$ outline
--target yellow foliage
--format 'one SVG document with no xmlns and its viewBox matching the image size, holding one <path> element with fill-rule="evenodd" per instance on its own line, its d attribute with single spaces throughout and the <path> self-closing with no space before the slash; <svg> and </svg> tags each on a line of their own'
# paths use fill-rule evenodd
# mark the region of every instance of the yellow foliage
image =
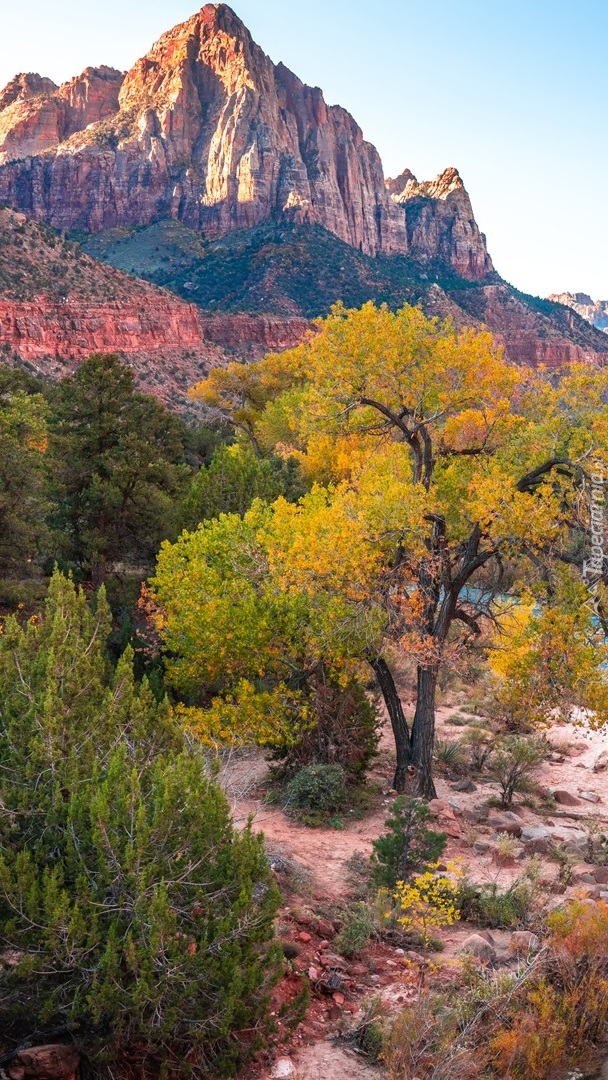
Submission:
<svg viewBox="0 0 608 1080">
<path fill-rule="evenodd" d="M 423 873 L 414 875 L 409 882 L 397 881 L 395 896 L 401 911 L 398 921 L 405 929 L 419 935 L 426 946 L 430 943 L 432 931 L 452 925 L 460 916 L 457 904 L 458 888 L 458 880 L 463 874 L 457 863 L 447 863 L 447 869 L 452 873 L 450 877 L 438 872 L 438 864 L 435 864 Z"/>
<path fill-rule="evenodd" d="M 258 691 L 248 680 L 239 680 L 232 693 L 223 698 L 215 697 L 207 709 L 177 705 L 175 712 L 186 728 L 204 745 L 216 748 L 228 744 L 249 744 L 253 742 L 263 746 L 283 748 L 295 744 L 309 723 L 310 713 L 302 695 L 289 689 L 284 683 L 280 683 L 270 691 Z"/>
</svg>

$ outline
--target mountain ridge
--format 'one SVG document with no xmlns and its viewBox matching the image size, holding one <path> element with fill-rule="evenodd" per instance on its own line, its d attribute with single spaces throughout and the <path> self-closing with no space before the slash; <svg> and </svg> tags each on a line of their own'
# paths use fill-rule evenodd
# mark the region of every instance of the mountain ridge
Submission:
<svg viewBox="0 0 608 1080">
<path fill-rule="evenodd" d="M 91 69 L 60 87 L 49 88 L 40 76 L 19 76 L 23 80 L 39 80 L 36 94 L 25 93 L 0 110 L 0 200 L 59 229 L 80 228 L 92 233 L 119 226 L 146 225 L 164 218 L 175 218 L 211 239 L 273 219 L 321 225 L 365 254 L 410 254 L 417 258 L 435 258 L 439 248 L 461 276 L 491 279 L 493 267 L 462 182 L 454 168 L 419 186 L 406 169 L 403 187 L 385 179 L 377 150 L 366 140 L 352 115 L 339 105 L 328 106 L 319 88 L 307 86 L 281 63 L 275 65 L 253 40 L 243 23 L 226 4 L 208 4 L 189 19 L 164 34 L 124 76 L 112 69 Z M 81 106 L 62 127 L 58 114 L 65 103 L 75 97 Z"/>
<path fill-rule="evenodd" d="M 17 75 L 0 94 L 0 202 L 79 241 L 94 258 L 176 294 L 196 312 L 197 331 L 184 335 L 198 349 L 217 349 L 214 355 L 245 360 L 294 344 L 305 333 L 311 319 L 325 314 L 337 299 L 356 307 L 370 299 L 396 308 L 410 302 L 457 325 L 488 326 L 511 360 L 559 367 L 573 359 L 604 363 L 608 357 L 608 339 L 569 308 L 523 295 L 503 281 L 495 271 L 461 177 L 452 166 L 430 181 L 419 181 L 409 168 L 395 178 L 384 178 L 379 156 L 345 108 L 327 105 L 320 88 L 308 87 L 283 65 L 271 62 L 230 7 L 209 3 L 189 19 L 165 33 L 126 74 L 107 67 L 91 68 L 60 86 L 35 73 Z M 44 345 L 72 360 L 88 343 L 97 348 L 95 296 L 68 294 L 50 312 L 48 290 L 37 297 L 52 332 L 10 298 L 10 279 L 2 315 L 13 345 L 18 330 L 23 355 L 39 356 Z M 111 329 L 103 340 L 114 341 L 122 325 L 130 351 L 137 353 L 137 315 L 127 301 L 123 320 L 117 307 L 104 315 Z M 149 351 L 152 320 L 140 324 L 142 346 Z M 14 229 L 10 239 L 19 265 L 19 235 Z M 194 369 L 186 358 L 180 386 Z M 166 325 L 175 338 L 177 325 L 169 315 Z M 166 341 L 167 329 L 159 325 L 159 346 Z M 71 349 L 70 326 L 81 344 Z M 61 263 L 54 267 L 61 284 Z"/>
<path fill-rule="evenodd" d="M 593 301 L 589 294 L 564 292 L 550 295 L 548 299 L 571 309 L 599 330 L 608 334 L 608 300 Z"/>
</svg>

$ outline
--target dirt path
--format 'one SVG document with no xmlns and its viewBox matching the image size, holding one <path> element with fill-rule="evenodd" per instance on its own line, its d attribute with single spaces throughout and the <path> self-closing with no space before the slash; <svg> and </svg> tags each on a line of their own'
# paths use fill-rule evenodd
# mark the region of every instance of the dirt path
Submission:
<svg viewBox="0 0 608 1080">
<path fill-rule="evenodd" d="M 227 795 L 236 825 L 252 817 L 256 828 L 264 833 L 269 856 L 279 872 L 281 859 L 289 868 L 289 880 L 278 874 L 288 887 L 278 926 L 281 939 L 295 944 L 296 955 L 291 972 L 281 985 L 284 993 L 303 976 L 321 970 L 328 942 L 320 939 L 329 932 L 313 928 L 314 915 L 333 920 L 336 906 L 344 903 L 357 887 L 352 865 L 354 856 L 370 857 L 373 840 L 381 835 L 395 794 L 390 789 L 395 752 L 387 717 L 378 756 L 368 781 L 375 792 L 370 811 L 360 820 L 343 819 L 343 828 L 310 828 L 297 823 L 280 808 L 264 801 L 268 764 L 261 750 L 249 750 L 227 756 L 219 778 Z M 346 970 L 344 992 L 337 1008 L 331 996 L 316 988 L 307 1018 L 270 1058 L 263 1058 L 241 1080 L 379 1080 L 384 1080 L 385 1073 L 337 1036 L 357 1025 L 365 999 L 379 994 L 389 1011 L 398 1010 L 416 998 L 415 972 L 404 966 L 403 950 L 381 944 L 371 946 Z M 593 823 L 603 833 L 608 832 L 608 768 L 595 771 L 598 756 L 608 749 L 608 732 L 591 732 L 573 724 L 558 724 L 547 735 L 554 749 L 553 760 L 543 763 L 536 780 L 549 791 L 565 791 L 579 801 L 573 805 L 557 805 L 554 813 L 540 813 L 520 803 L 515 807 L 523 825 L 550 826 L 555 839 L 573 839 Z M 497 883 L 503 890 L 525 870 L 524 844 L 508 866 L 496 862 L 496 833 L 484 819 L 477 825 L 476 811 L 499 793 L 497 785 L 483 777 L 476 778 L 473 792 L 458 792 L 446 778 L 436 779 L 438 795 L 453 817 L 446 857 L 458 860 L 469 879 Z M 444 950 L 427 958 L 446 970 L 459 960 L 465 940 L 475 928 L 461 923 L 440 933 Z M 559 871 L 555 861 L 543 860 L 543 882 L 547 903 L 559 903 L 578 890 L 574 887 L 552 889 Z M 437 710 L 437 729 L 439 738 L 460 739 L 464 728 L 450 722 L 463 706 L 444 706 Z M 491 941 L 503 955 L 508 954 L 510 931 L 493 931 Z M 597 803 L 580 797 L 581 793 L 591 793 Z M 440 816 L 439 827 L 445 829 L 446 821 Z"/>
<path fill-rule="evenodd" d="M 343 900 L 351 890 L 348 862 L 358 853 L 368 856 L 372 853 L 372 841 L 381 834 L 392 800 L 388 793 L 393 766 L 391 732 L 385 729 L 380 742 L 379 755 L 369 777 L 369 784 L 379 789 L 372 808 L 364 819 L 349 822 L 347 815 L 342 828 L 310 828 L 299 824 L 288 816 L 278 807 L 264 803 L 260 798 L 260 788 L 268 774 L 268 765 L 261 751 L 251 750 L 231 756 L 219 776 L 230 802 L 235 823 L 243 822 L 252 814 L 255 827 L 264 833 L 269 852 L 295 860 L 309 880 L 308 891 L 311 898 L 330 902 Z"/>
</svg>

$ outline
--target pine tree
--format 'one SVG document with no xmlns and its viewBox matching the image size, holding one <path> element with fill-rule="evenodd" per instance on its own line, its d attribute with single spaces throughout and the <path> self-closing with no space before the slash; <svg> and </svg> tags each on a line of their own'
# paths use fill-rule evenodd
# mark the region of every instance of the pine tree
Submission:
<svg viewBox="0 0 608 1080">
<path fill-rule="evenodd" d="M 109 615 L 102 589 L 93 612 L 70 580 L 55 572 L 44 616 L 23 627 L 12 617 L 0 639 L 0 695 L 3 702 L 0 735 L 0 938 L 17 962 L 3 970 L 0 981 L 0 1030 L 11 1045 L 26 1035 L 44 1043 L 58 1028 L 70 1032 L 80 1050 L 96 1060 L 117 1061 L 126 1055 L 132 1065 L 153 1071 L 185 1062 L 200 1074 L 236 1063 L 243 1048 L 238 1032 L 257 1026 L 279 966 L 271 930 L 277 899 L 261 840 L 249 827 L 236 834 L 223 793 L 208 776 L 202 757 L 187 745 L 166 701 L 158 702 L 145 683 L 134 682 L 132 652 L 126 651 L 114 672 L 103 655 Z"/>
<path fill-rule="evenodd" d="M 155 398 L 135 392 L 132 372 L 113 355 L 93 354 L 61 385 L 56 413 L 52 418 L 50 448 L 54 464 L 59 508 L 55 524 L 66 536 L 69 557 L 87 577 L 97 583 L 103 581 L 114 561 L 151 560 L 163 538 L 171 533 L 176 501 L 180 496 L 190 471 L 183 463 L 184 449 L 180 424 Z"/>
<path fill-rule="evenodd" d="M 49 507 L 45 471 L 45 459 L 47 447 L 47 405 L 40 393 L 29 394 L 4 378 L 0 384 L 0 575 L 18 574 L 23 577 L 30 571 L 48 534 L 43 520 Z"/>
</svg>

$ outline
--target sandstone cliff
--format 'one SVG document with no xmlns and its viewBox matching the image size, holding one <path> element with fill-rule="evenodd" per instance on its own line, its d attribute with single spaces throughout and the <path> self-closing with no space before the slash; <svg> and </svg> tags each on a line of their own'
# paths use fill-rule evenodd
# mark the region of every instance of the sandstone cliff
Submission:
<svg viewBox="0 0 608 1080">
<path fill-rule="evenodd" d="M 450 266 L 465 279 L 480 280 L 490 277 L 493 268 L 486 246 L 486 238 L 480 231 L 475 220 L 470 200 L 458 171 L 450 167 L 433 181 L 419 183 L 407 169 L 397 180 L 386 182 L 393 201 L 404 207 L 405 215 L 408 254 L 421 261 L 438 261 Z"/>
<path fill-rule="evenodd" d="M 187 395 L 189 388 L 211 368 L 236 357 L 258 359 L 268 351 L 289 347 L 299 342 L 310 325 L 306 319 L 222 314 L 204 316 L 197 307 L 167 291 L 102 264 L 83 253 L 77 244 L 62 240 L 49 229 L 5 208 L 0 210 L 0 357 L 4 363 L 20 363 L 48 378 L 61 378 L 94 350 L 120 353 L 134 369 L 138 385 L 180 411 L 198 411 Z"/>
<path fill-rule="evenodd" d="M 272 64 L 231 9 L 222 4 L 208 4 L 199 13 L 164 35 L 124 78 L 107 68 L 89 72 L 58 90 L 37 76 L 21 76 L 5 90 L 0 120 L 0 200 L 60 229 L 76 227 L 92 232 L 119 226 L 145 225 L 167 217 L 180 220 L 209 239 L 277 217 L 298 224 L 320 224 L 347 243 L 368 254 L 408 253 L 424 260 L 442 260 L 459 274 L 475 279 L 491 276 L 492 266 L 459 176 L 452 169 L 430 184 L 419 186 L 409 171 L 386 185 L 379 156 L 348 112 L 338 106 L 327 106 L 320 89 L 306 86 L 282 64 Z"/>
<path fill-rule="evenodd" d="M 62 143 L 75 133 L 115 113 L 118 108 L 118 94 L 124 76 L 113 68 L 102 67 L 97 69 L 88 67 L 79 77 L 58 87 L 50 80 L 35 74 L 23 74 L 16 76 L 0 94 L 0 165 L 39 154 Z"/>
<path fill-rule="evenodd" d="M 570 308 L 575 311 L 584 319 L 600 330 L 608 334 L 608 301 L 599 301 L 595 302 L 585 293 L 565 293 L 549 295 L 549 300 Z"/>
</svg>

